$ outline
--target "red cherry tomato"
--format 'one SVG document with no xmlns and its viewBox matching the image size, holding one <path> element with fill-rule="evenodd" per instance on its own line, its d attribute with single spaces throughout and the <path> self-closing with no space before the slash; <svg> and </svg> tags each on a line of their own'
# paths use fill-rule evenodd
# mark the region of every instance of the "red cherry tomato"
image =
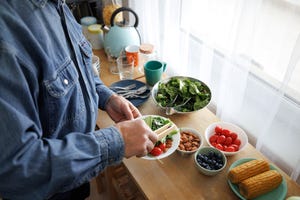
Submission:
<svg viewBox="0 0 300 200">
<path fill-rule="evenodd" d="M 241 140 L 237 138 L 237 139 L 234 140 L 233 143 L 234 144 L 238 145 L 239 147 L 241 143 Z"/>
<path fill-rule="evenodd" d="M 232 132 L 230 133 L 230 137 L 231 137 L 233 141 L 237 139 L 238 135 L 236 133 Z"/>
<path fill-rule="evenodd" d="M 221 134 L 226 136 L 226 137 L 230 136 L 230 132 L 231 134 L 230 130 L 226 129 L 223 129 Z"/>
<path fill-rule="evenodd" d="M 223 151 L 224 149 L 223 145 L 221 144 L 216 144 L 215 148 L 216 148 Z"/>
<path fill-rule="evenodd" d="M 164 152 L 166 152 L 166 145 L 163 143 L 161 143 L 157 146 Z"/>
<path fill-rule="evenodd" d="M 230 146 L 224 149 L 224 150 L 228 152 L 234 152 L 235 150 L 236 149 L 232 146 Z"/>
<path fill-rule="evenodd" d="M 211 145 L 214 147 L 216 147 L 217 143 L 216 142 L 212 142 Z"/>
<path fill-rule="evenodd" d="M 209 142 L 212 143 L 217 141 L 218 136 L 217 135 L 213 135 L 209 138 Z"/>
<path fill-rule="evenodd" d="M 217 143 L 222 144 L 225 142 L 226 138 L 224 135 L 220 135 L 219 137 L 218 135 Z"/>
<path fill-rule="evenodd" d="M 224 143 L 225 144 L 228 146 L 232 144 L 232 140 L 233 141 L 231 137 L 226 137 L 226 139 Z"/>
<path fill-rule="evenodd" d="M 215 129 L 215 133 L 219 135 L 222 133 L 222 127 L 220 126 L 216 126 Z"/>
<path fill-rule="evenodd" d="M 229 145 L 235 149 L 235 151 L 237 151 L 239 150 L 239 146 L 235 144 L 233 144 Z"/>
<path fill-rule="evenodd" d="M 150 154 L 154 156 L 158 156 L 163 153 L 162 152 L 162 151 L 159 147 L 155 147 L 151 150 Z"/>
</svg>

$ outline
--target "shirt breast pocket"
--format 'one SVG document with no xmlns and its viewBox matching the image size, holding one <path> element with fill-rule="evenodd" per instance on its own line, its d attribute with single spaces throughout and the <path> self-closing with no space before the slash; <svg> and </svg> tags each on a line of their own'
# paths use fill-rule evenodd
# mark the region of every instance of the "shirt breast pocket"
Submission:
<svg viewBox="0 0 300 200">
<path fill-rule="evenodd" d="M 44 83 L 46 90 L 46 108 L 48 117 L 47 124 L 43 127 L 48 127 L 47 133 L 48 131 L 51 136 L 59 137 L 64 135 L 58 135 L 65 130 L 71 131 L 83 125 L 80 119 L 86 111 L 83 94 L 79 82 L 79 76 L 74 64 L 69 58 L 54 74 L 50 80 L 45 80 Z"/>
<path fill-rule="evenodd" d="M 49 92 L 50 95 L 56 98 L 57 98 L 61 97 L 65 95 L 75 86 L 77 81 L 78 81 L 78 74 L 71 64 L 71 59 L 68 64 L 62 69 L 58 71 L 56 77 L 52 80 L 48 80 L 44 82 L 48 92 Z"/>
</svg>

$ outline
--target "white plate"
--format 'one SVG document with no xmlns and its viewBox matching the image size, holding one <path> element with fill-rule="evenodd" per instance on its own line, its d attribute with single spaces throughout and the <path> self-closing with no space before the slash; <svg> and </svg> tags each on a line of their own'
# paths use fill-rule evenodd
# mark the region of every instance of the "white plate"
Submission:
<svg viewBox="0 0 300 200">
<path fill-rule="evenodd" d="M 180 133 L 178 127 L 169 119 L 171 122 L 172 123 L 176 126 L 177 132 L 177 133 L 172 136 L 173 140 L 172 145 L 172 147 L 170 148 L 165 152 L 158 156 L 153 156 L 149 154 L 141 158 L 148 160 L 155 160 L 164 158 L 170 155 L 175 151 L 176 151 L 177 148 L 180 142 Z M 160 117 L 166 119 L 168 118 L 166 118 L 161 116 L 155 115 L 146 115 L 141 117 L 143 118 L 141 119 L 145 119 L 144 118 L 152 116 L 153 117 Z"/>
</svg>

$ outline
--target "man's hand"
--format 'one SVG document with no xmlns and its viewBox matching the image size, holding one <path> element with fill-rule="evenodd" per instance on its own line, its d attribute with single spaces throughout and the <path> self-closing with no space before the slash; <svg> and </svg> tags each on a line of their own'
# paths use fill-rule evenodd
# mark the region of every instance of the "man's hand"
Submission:
<svg viewBox="0 0 300 200">
<path fill-rule="evenodd" d="M 123 138 L 125 145 L 125 157 L 128 158 L 134 156 L 141 157 L 147 155 L 154 147 L 154 145 L 157 141 L 157 134 L 153 132 L 149 126 L 141 119 L 126 121 L 125 121 L 118 123 L 115 125 L 120 132 Z"/>
<path fill-rule="evenodd" d="M 106 106 L 106 111 L 113 121 L 117 123 L 123 121 L 127 120 L 131 120 L 141 116 L 141 115 L 138 109 L 130 102 L 124 98 L 115 94 L 111 96 Z"/>
</svg>

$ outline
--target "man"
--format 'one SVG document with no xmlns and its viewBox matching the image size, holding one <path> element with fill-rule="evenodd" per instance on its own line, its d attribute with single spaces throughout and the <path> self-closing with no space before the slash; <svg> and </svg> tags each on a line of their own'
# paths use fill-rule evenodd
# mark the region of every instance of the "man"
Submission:
<svg viewBox="0 0 300 200">
<path fill-rule="evenodd" d="M 5 0 L 0 3 L 0 134 L 0 196 L 5 199 L 84 199 L 88 194 L 88 182 L 107 166 L 120 163 L 123 157 L 140 156 L 146 155 L 153 147 L 158 138 L 142 120 L 136 118 L 140 116 L 139 111 L 128 101 L 109 90 L 93 72 L 91 63 L 92 53 L 90 45 L 82 35 L 81 28 L 74 19 L 66 4 L 61 0 L 28 0 L 24 1 L 12 0 Z M 116 123 L 114 126 L 94 131 L 98 108 L 105 110 Z"/>
</svg>

